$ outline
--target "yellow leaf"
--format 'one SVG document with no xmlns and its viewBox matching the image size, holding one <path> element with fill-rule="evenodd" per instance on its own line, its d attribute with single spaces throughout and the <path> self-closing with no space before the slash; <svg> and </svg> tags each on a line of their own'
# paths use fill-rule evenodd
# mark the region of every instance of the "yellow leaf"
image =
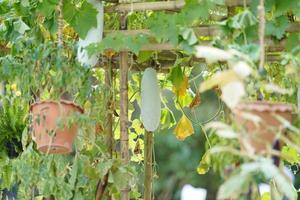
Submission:
<svg viewBox="0 0 300 200">
<path fill-rule="evenodd" d="M 11 90 L 14 91 L 18 90 L 17 89 L 17 85 L 16 84 L 12 84 L 11 86 Z"/>
<path fill-rule="evenodd" d="M 198 167 L 197 166 L 197 170 L 198 174 L 202 175 L 206 174 L 209 170 L 209 165 L 201 163 L 200 163 Z"/>
<path fill-rule="evenodd" d="M 192 124 L 188 118 L 184 115 L 183 115 L 179 121 L 175 129 L 176 137 L 179 140 L 183 140 L 187 137 L 193 134 L 194 132 L 194 130 Z"/>
<path fill-rule="evenodd" d="M 90 101 L 88 100 L 87 100 L 84 105 L 84 108 L 85 112 L 89 113 L 91 110 L 92 105 Z"/>
<path fill-rule="evenodd" d="M 271 197 L 269 192 L 265 192 L 265 194 L 264 192 L 261 198 L 261 200 L 271 200 Z"/>
<path fill-rule="evenodd" d="M 188 78 L 184 75 L 183 79 L 180 84 L 178 88 L 175 86 L 173 86 L 173 92 L 179 97 L 185 96 L 186 94 L 187 89 L 189 84 L 188 83 Z"/>
<path fill-rule="evenodd" d="M 206 153 L 205 153 L 202 158 L 197 168 L 197 170 L 198 174 L 202 175 L 205 174 L 209 171 L 210 165 L 210 155 Z"/>
</svg>

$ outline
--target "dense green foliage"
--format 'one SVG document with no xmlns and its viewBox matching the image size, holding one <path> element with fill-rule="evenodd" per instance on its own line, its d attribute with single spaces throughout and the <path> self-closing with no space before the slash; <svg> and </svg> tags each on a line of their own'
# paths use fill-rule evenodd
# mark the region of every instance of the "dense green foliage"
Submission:
<svg viewBox="0 0 300 200">
<path fill-rule="evenodd" d="M 283 194 L 289 199 L 296 199 L 297 193 L 294 187 L 284 175 L 282 167 L 299 165 L 300 125 L 299 115 L 300 95 L 300 47 L 300 34 L 298 29 L 300 4 L 298 0 L 265 0 L 266 22 L 266 63 L 263 71 L 258 72 L 260 49 L 258 42 L 258 0 L 254 0 L 248 5 L 240 6 L 227 10 L 225 0 L 186 0 L 184 8 L 177 12 L 158 12 L 148 11 L 127 13 L 127 28 L 131 30 L 140 29 L 149 29 L 152 34 L 125 35 L 121 33 L 107 34 L 101 42 L 89 45 L 87 49 L 90 54 L 101 54 L 100 67 L 111 68 L 115 67 L 119 51 L 126 49 L 130 51 L 130 69 L 141 69 L 152 66 L 164 72 L 164 61 L 168 61 L 172 66 L 168 73 L 159 73 L 158 79 L 161 89 L 161 100 L 162 108 L 160 126 L 155 132 L 155 189 L 157 196 L 167 199 L 178 199 L 181 186 L 186 183 L 208 188 L 210 198 L 225 199 L 231 197 L 245 199 L 251 186 L 254 196 L 259 194 L 255 186 L 263 181 L 272 185 L 272 199 L 279 199 Z M 93 199 L 100 179 L 109 173 L 107 190 L 110 196 L 119 199 L 120 191 L 128 181 L 132 189 L 130 194 L 132 199 L 141 199 L 143 189 L 141 177 L 143 170 L 144 129 L 140 120 L 141 81 L 143 73 L 132 70 L 129 74 L 129 142 L 131 161 L 128 166 L 122 164 L 120 156 L 119 105 L 118 70 L 112 70 L 113 86 L 109 88 L 104 82 L 105 74 L 102 68 L 90 68 L 82 66 L 76 61 L 77 40 L 86 36 L 88 31 L 97 24 L 96 16 L 97 12 L 87 0 L 76 0 L 64 1 L 64 49 L 57 49 L 57 8 L 58 0 L 1 0 L 0 5 L 0 82 L 5 84 L 7 93 L 1 95 L 2 106 L 0 110 L 0 149 L 10 143 L 20 155 L 14 159 L 7 158 L 5 150 L 0 154 L 0 189 L 9 188 L 18 183 L 18 193 L 20 200 L 53 196 L 57 199 Z M 241 151 L 237 136 L 241 132 L 232 119 L 232 103 L 235 99 L 234 94 L 242 94 L 243 99 L 252 100 L 262 96 L 264 100 L 289 103 L 298 107 L 298 115 L 293 123 L 283 122 L 287 135 L 277 134 L 284 146 L 281 152 L 274 150 L 281 158 L 281 166 L 277 167 L 272 161 L 273 151 L 258 155 Z M 74 152 L 67 156 L 39 154 L 31 137 L 29 104 L 39 100 L 67 98 L 81 105 L 85 110 L 84 114 L 74 116 L 70 121 L 79 123 L 80 127 L 74 147 Z M 107 143 L 106 116 L 107 112 L 114 113 L 114 137 L 113 156 L 109 156 L 109 148 Z M 120 13 L 105 13 L 105 30 L 119 30 Z M 153 43 L 173 45 L 177 49 L 167 53 L 163 51 L 140 51 L 143 47 Z M 198 33 L 194 27 L 202 27 L 210 25 L 218 29 L 213 35 Z M 238 82 L 237 90 L 229 89 L 225 91 L 224 86 L 233 82 Z M 236 72 L 234 67 L 243 67 L 250 70 L 244 75 L 245 70 Z M 202 48 L 198 51 L 199 45 L 209 45 L 219 49 Z M 212 177 L 213 172 L 217 172 L 211 182 L 201 180 Z M 196 57 L 204 53 L 205 63 Z M 103 128 L 100 133 L 95 130 L 96 124 Z M 225 92 L 229 90 L 231 94 L 229 103 Z M 186 135 L 177 130 L 189 130 Z M 105 7 L 112 5 L 104 2 Z M 215 191 L 219 185 L 219 193 Z"/>
</svg>

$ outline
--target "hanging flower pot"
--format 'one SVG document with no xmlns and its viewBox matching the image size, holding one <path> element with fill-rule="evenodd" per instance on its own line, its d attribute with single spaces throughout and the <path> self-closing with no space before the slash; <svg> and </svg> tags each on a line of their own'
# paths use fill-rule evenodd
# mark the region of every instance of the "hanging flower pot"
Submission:
<svg viewBox="0 0 300 200">
<path fill-rule="evenodd" d="M 293 111 L 294 110 L 292 105 L 283 103 L 276 103 L 264 101 L 255 101 L 253 102 L 245 102 L 241 103 L 235 108 L 234 113 L 234 119 L 238 126 L 243 128 L 247 134 L 240 134 L 239 140 L 241 145 L 241 149 L 244 150 L 251 148 L 257 153 L 262 153 L 266 151 L 269 146 L 273 146 L 276 140 L 276 135 L 284 130 L 284 126 L 278 119 L 278 117 L 286 120 L 291 122 L 294 116 Z"/>
<path fill-rule="evenodd" d="M 68 117 L 77 112 L 83 113 L 83 109 L 79 106 L 69 101 L 62 100 L 58 102 L 56 101 L 43 101 L 32 104 L 30 108 L 32 115 L 33 119 L 32 124 L 33 137 L 37 145 L 38 150 L 45 153 L 56 154 L 67 154 L 72 152 L 72 145 L 78 129 L 78 125 L 76 124 L 67 125 L 66 122 Z M 64 128 L 59 128 L 56 123 L 60 120 L 65 124 L 63 124 Z"/>
</svg>

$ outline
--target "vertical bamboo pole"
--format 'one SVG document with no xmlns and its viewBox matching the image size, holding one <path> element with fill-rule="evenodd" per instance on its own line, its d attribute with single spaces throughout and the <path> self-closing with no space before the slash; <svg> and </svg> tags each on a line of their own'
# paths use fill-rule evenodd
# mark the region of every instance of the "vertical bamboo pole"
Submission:
<svg viewBox="0 0 300 200">
<path fill-rule="evenodd" d="M 144 180 L 144 200 L 152 200 L 152 190 L 153 172 L 153 157 L 152 152 L 153 154 L 153 133 L 151 132 L 145 131 L 144 157 L 144 169 L 145 173 Z"/>
<path fill-rule="evenodd" d="M 128 134 L 128 51 L 123 51 L 121 52 L 120 53 L 120 135 L 121 153 L 122 161 L 123 165 L 127 165 L 129 162 L 129 155 Z M 121 200 L 129 200 L 129 193 L 130 189 L 128 184 L 126 187 L 121 190 Z M 121 25 L 120 29 L 125 30 L 127 27 L 126 14 L 122 14 L 120 19 Z"/>
<path fill-rule="evenodd" d="M 129 157 L 128 136 L 128 52 L 123 50 L 120 54 L 120 133 L 121 153 L 122 161 L 124 165 L 127 165 L 129 161 Z M 129 193 L 130 189 L 128 185 L 126 185 L 128 186 L 121 190 L 121 200 L 129 200 Z"/>
<path fill-rule="evenodd" d="M 107 143 L 110 156 L 110 158 L 112 158 L 113 146 L 113 112 L 112 108 L 113 100 L 113 81 L 112 68 L 111 66 L 107 66 L 105 72 L 105 82 L 110 91 L 109 97 L 109 101 L 107 103 L 107 111 L 106 122 L 105 126 L 107 130 L 106 129 L 107 135 L 107 139 L 106 143 Z"/>
</svg>

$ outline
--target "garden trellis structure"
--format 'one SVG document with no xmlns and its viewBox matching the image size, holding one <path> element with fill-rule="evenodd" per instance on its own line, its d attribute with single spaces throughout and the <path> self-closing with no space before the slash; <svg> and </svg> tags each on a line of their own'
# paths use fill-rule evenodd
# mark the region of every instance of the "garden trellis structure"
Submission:
<svg viewBox="0 0 300 200">
<path fill-rule="evenodd" d="M 130 58 L 133 55 L 126 48 L 120 51 L 119 56 L 114 56 L 110 61 L 104 56 L 100 57 L 101 66 L 107 65 L 107 62 L 112 62 L 115 70 L 120 69 L 120 106 L 121 152 L 124 164 L 129 163 L 128 136 L 128 70 L 142 70 L 149 66 L 149 63 L 141 64 Z M 157 11 L 176 12 L 183 8 L 185 4 L 185 2 L 181 0 L 176 1 L 164 1 L 148 2 L 126 3 L 120 3 L 109 1 L 108 2 L 117 4 L 107 6 L 104 11 L 110 13 L 117 12 L 121 14 L 120 21 L 121 26 L 119 30 L 104 30 L 104 36 L 110 36 L 116 34 L 122 34 L 128 36 L 133 36 L 141 34 L 151 37 L 155 37 L 151 30 L 146 29 L 132 30 L 126 30 L 126 15 L 130 12 Z M 149 44 L 142 46 L 139 51 L 155 51 L 159 52 L 157 61 L 151 63 L 151 67 L 160 72 L 167 72 L 174 63 L 176 56 L 173 52 L 181 49 L 180 48 L 170 43 L 160 43 L 154 42 Z M 148 200 L 152 199 L 152 178 L 149 178 L 149 174 L 152 175 L 152 146 L 153 144 L 151 136 L 145 144 L 150 146 L 145 146 L 145 159 L 151 159 L 144 161 L 145 170 L 147 178 L 145 180 L 145 190 L 144 199 Z M 208 39 L 219 35 L 222 31 L 216 23 L 211 23 L 209 24 L 205 24 L 198 27 L 193 27 L 193 31 L 198 38 L 204 38 L 204 40 L 200 40 L 200 45 L 210 45 L 210 40 Z M 265 41 L 266 47 L 266 62 L 275 62 L 279 61 L 280 52 L 285 50 L 286 41 L 285 39 L 275 42 L 270 38 L 267 37 Z M 221 16 L 214 13 L 209 13 L 209 19 L 214 22 L 219 22 L 227 18 L 228 16 L 233 14 L 235 7 L 240 7 L 247 6 L 250 1 L 242 0 L 225 0 L 224 9 L 227 9 L 227 16 Z M 290 33 L 298 32 L 300 28 L 300 23 L 294 22 L 285 30 Z M 130 188 L 124 188 L 122 191 L 121 200 L 128 200 Z M 192 57 L 191 62 L 206 62 L 202 59 Z M 131 62 L 130 68 L 129 66 L 129 62 Z"/>
</svg>

